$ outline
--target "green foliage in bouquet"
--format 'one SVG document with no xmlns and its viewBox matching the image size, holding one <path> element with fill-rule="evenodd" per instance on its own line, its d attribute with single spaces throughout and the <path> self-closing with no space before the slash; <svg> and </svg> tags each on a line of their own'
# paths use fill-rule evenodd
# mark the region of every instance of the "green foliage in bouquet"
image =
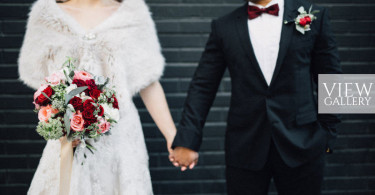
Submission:
<svg viewBox="0 0 375 195">
<path fill-rule="evenodd" d="M 61 112 L 65 112 L 65 92 L 66 86 L 64 85 L 58 85 L 54 86 L 51 86 L 55 93 L 54 94 L 51 98 L 53 99 L 52 104 L 52 108 L 57 109 Z"/>
<path fill-rule="evenodd" d="M 61 119 L 62 118 L 58 117 L 54 119 L 50 118 L 47 123 L 44 121 L 39 121 L 36 131 L 46 140 L 56 140 L 63 136 L 63 131 L 62 126 Z"/>
</svg>

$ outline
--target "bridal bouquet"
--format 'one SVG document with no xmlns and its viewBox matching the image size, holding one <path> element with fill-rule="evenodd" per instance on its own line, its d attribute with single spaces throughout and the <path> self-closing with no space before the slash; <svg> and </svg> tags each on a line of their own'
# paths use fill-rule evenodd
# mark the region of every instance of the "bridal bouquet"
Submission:
<svg viewBox="0 0 375 195">
<path fill-rule="evenodd" d="M 68 59 L 64 64 L 61 70 L 53 73 L 45 78 L 45 83 L 35 92 L 34 97 L 35 110 L 38 114 L 39 122 L 36 131 L 46 140 L 55 140 L 65 136 L 71 141 L 75 139 L 80 139 L 84 146 L 90 149 L 93 149 L 91 145 L 85 142 L 85 139 L 95 139 L 101 136 L 109 134 L 111 126 L 119 120 L 119 108 L 114 87 L 108 87 L 109 79 L 101 76 L 93 75 L 86 71 L 82 70 L 76 70 L 72 62 L 72 59 Z"/>
</svg>

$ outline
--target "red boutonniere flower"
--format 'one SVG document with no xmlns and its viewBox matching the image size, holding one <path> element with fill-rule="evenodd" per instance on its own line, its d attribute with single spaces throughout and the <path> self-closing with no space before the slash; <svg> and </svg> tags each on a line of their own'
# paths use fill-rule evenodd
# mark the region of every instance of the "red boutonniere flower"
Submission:
<svg viewBox="0 0 375 195">
<path fill-rule="evenodd" d="M 306 12 L 305 8 L 302 6 L 298 9 L 298 11 L 300 14 L 294 20 L 295 25 L 296 23 L 296 30 L 302 33 L 303 35 L 306 32 L 311 30 L 311 28 L 310 28 L 313 21 L 317 19 L 317 18 L 314 14 L 318 13 L 319 11 L 320 10 L 316 10 L 312 11 L 312 6 L 310 7 L 309 12 Z M 290 22 L 286 21 L 283 23 L 287 24 Z"/>
</svg>

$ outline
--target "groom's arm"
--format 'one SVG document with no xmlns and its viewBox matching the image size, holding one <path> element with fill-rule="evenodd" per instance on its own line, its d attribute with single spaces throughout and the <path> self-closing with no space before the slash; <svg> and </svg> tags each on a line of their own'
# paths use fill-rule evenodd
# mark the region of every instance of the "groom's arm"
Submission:
<svg viewBox="0 0 375 195">
<path fill-rule="evenodd" d="M 342 69 L 340 63 L 339 55 L 338 51 L 337 44 L 333 36 L 333 32 L 331 31 L 331 27 L 328 14 L 327 9 L 323 8 L 320 15 L 321 19 L 320 28 L 320 32 L 316 41 L 314 49 L 312 53 L 312 71 L 315 83 L 319 82 L 318 81 L 318 74 L 342 74 Z M 341 122 L 340 115 L 330 114 L 319 114 L 318 119 L 322 126 L 328 130 L 334 135 L 336 131 L 336 126 Z"/>
<path fill-rule="evenodd" d="M 217 34 L 216 24 L 214 20 L 211 24 L 211 32 L 206 46 L 192 80 L 188 91 L 188 95 L 183 108 L 182 118 L 179 124 L 176 136 L 173 143 L 172 148 L 179 147 L 183 147 L 198 151 L 202 141 L 202 132 L 208 113 L 216 95 L 220 83 L 226 68 L 223 51 L 222 53 L 221 40 Z"/>
</svg>

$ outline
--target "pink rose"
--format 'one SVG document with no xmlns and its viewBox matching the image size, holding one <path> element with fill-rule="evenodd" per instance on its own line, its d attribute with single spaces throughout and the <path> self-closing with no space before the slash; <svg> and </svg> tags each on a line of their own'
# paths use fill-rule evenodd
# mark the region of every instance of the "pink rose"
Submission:
<svg viewBox="0 0 375 195">
<path fill-rule="evenodd" d="M 35 105 L 35 109 L 38 110 L 40 109 L 40 105 L 35 103 L 35 101 L 32 103 Z"/>
<path fill-rule="evenodd" d="M 80 111 L 76 112 L 78 113 L 74 113 L 72 117 L 70 123 L 71 121 L 71 129 L 73 129 L 75 131 L 83 131 L 84 129 L 84 122 L 85 122 Z"/>
<path fill-rule="evenodd" d="M 90 75 L 88 72 L 82 71 L 74 71 L 75 74 L 74 75 L 73 79 L 83 80 L 84 81 L 92 79 L 91 73 Z"/>
<path fill-rule="evenodd" d="M 58 85 L 62 82 L 60 81 L 64 81 L 65 76 L 64 75 L 62 72 L 55 72 L 49 76 L 45 78 L 46 82 L 50 83 L 52 85 Z"/>
<path fill-rule="evenodd" d="M 58 110 L 56 109 L 54 109 L 50 106 L 52 105 L 47 105 L 49 106 L 45 106 L 41 107 L 41 108 L 38 113 L 38 118 L 41 122 L 42 121 L 48 122 L 48 119 L 51 118 L 52 114 L 54 114 L 58 113 Z"/>
<path fill-rule="evenodd" d="M 106 133 L 110 128 L 110 123 L 103 118 L 102 117 L 99 121 L 99 128 L 98 132 L 104 134 L 102 133 Z"/>
</svg>

